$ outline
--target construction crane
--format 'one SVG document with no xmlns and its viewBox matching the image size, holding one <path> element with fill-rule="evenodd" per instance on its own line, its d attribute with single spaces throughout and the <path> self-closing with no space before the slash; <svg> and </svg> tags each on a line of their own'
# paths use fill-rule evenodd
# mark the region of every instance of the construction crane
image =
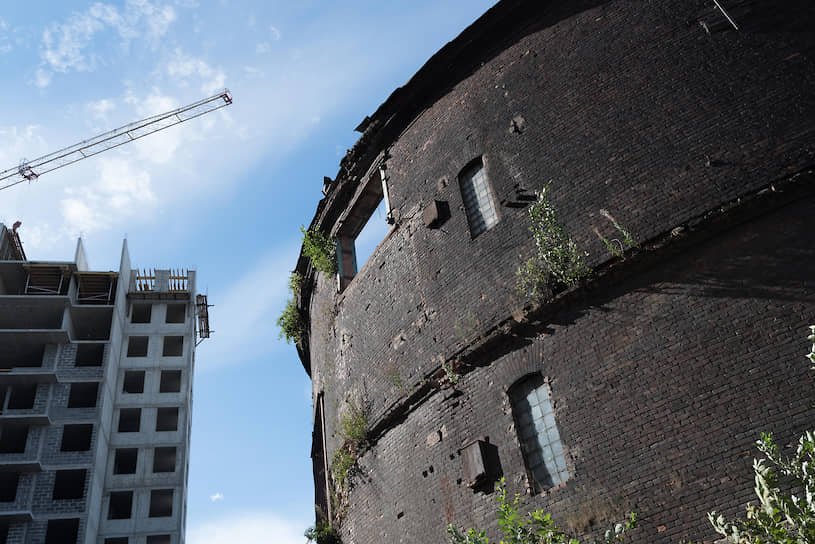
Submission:
<svg viewBox="0 0 815 544">
<path fill-rule="evenodd" d="M 21 160 L 17 167 L 0 172 L 0 190 L 6 189 L 23 182 L 34 181 L 43 174 L 130 142 L 164 129 L 232 104 L 232 96 L 227 88 L 220 93 L 171 111 L 128 124 L 31 161 Z"/>
</svg>

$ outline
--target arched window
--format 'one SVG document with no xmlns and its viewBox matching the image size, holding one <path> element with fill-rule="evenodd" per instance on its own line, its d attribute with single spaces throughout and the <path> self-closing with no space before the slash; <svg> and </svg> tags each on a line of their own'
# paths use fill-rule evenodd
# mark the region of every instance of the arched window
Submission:
<svg viewBox="0 0 815 544">
<path fill-rule="evenodd" d="M 556 424 L 550 396 L 550 388 L 539 373 L 523 377 L 510 388 L 509 393 L 519 439 L 527 468 L 536 492 L 556 486 L 568 480 L 569 474 L 566 464 L 563 447 Z"/>
<path fill-rule="evenodd" d="M 490 228 L 498 222 L 498 217 L 491 189 L 487 178 L 482 159 L 478 158 L 467 166 L 459 175 L 459 181 L 464 205 L 472 238 L 476 237 Z"/>
</svg>

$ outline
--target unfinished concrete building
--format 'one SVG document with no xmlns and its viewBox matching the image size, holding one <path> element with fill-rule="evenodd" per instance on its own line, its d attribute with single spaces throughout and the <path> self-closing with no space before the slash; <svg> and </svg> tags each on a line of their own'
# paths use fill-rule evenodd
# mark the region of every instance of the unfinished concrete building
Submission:
<svg viewBox="0 0 815 544">
<path fill-rule="evenodd" d="M 304 324 L 298 352 L 313 382 L 315 502 L 348 544 L 445 542 L 446 524 L 484 529 L 497 542 L 494 482 L 504 475 L 510 493 L 522 493 L 524 509 L 545 508 L 560 526 L 579 535 L 600 531 L 633 510 L 641 517 L 631 541 L 642 543 L 714 540 L 705 512 L 715 509 L 736 517 L 753 494 L 752 461 L 760 432 L 772 431 L 783 446 L 794 442 L 814 421 L 815 374 L 806 363 L 808 325 L 815 323 L 815 176 L 815 5 L 810 1 L 649 0 L 502 0 L 449 43 L 356 128 L 363 134 L 343 160 L 335 180 L 328 179 L 310 227 L 338 240 L 340 267 L 336 277 L 317 271 L 304 253 L 295 267 L 304 279 L 296 297 Z M 549 181 L 548 202 L 593 273 L 573 287 L 547 281 L 552 290 L 534 303 L 517 291 L 517 271 L 540 250 L 530 230 L 530 208 Z M 370 256 L 355 255 L 365 225 L 382 202 L 390 229 Z M 365 424 L 367 444 L 359 444 L 359 426 Z"/>
<path fill-rule="evenodd" d="M 196 322 L 195 272 L 170 270 L 139 271 L 132 269 L 125 241 L 118 271 L 90 271 L 80 239 L 73 262 L 28 261 L 17 233 L 0 224 L 0 544 L 183 544 L 184 536 Z M 204 302 L 204 335 L 208 335 Z"/>
</svg>

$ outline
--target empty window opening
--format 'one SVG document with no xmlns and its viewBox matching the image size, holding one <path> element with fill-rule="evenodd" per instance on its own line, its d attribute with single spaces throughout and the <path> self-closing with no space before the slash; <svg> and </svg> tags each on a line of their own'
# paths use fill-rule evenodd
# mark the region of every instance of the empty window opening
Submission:
<svg viewBox="0 0 815 544">
<path fill-rule="evenodd" d="M 70 424 L 64 425 L 60 450 L 65 452 L 86 451 L 90 450 L 92 437 L 93 428 L 93 424 Z"/>
<path fill-rule="evenodd" d="M 172 407 L 170 408 L 157 408 L 156 431 L 176 431 L 178 427 L 178 421 L 179 407 Z"/>
<path fill-rule="evenodd" d="M 176 464 L 176 447 L 157 447 L 154 451 L 154 455 L 153 472 L 155 473 L 174 472 Z"/>
<path fill-rule="evenodd" d="M 184 323 L 186 315 L 186 304 L 167 304 L 166 311 L 166 323 Z"/>
<path fill-rule="evenodd" d="M 183 352 L 183 344 L 184 336 L 165 336 L 164 339 L 163 351 L 162 356 L 182 356 Z"/>
<path fill-rule="evenodd" d="M 181 370 L 161 370 L 160 387 L 160 393 L 176 393 L 181 391 L 181 378 L 182 374 Z"/>
<path fill-rule="evenodd" d="M 146 357 L 148 353 L 149 336 L 130 336 L 128 340 L 128 344 L 127 357 Z"/>
<path fill-rule="evenodd" d="M 96 406 L 99 382 L 87 382 L 83 383 L 71 383 L 67 408 L 90 408 Z"/>
<path fill-rule="evenodd" d="M 0 502 L 14 502 L 16 499 L 17 490 L 19 482 L 19 473 L 15 472 L 0 472 Z"/>
<path fill-rule="evenodd" d="M 111 538 L 107 538 L 104 540 L 104 544 L 128 544 L 128 537 L 115 537 Z"/>
<path fill-rule="evenodd" d="M 75 360 L 75 366 L 102 366 L 103 362 L 105 345 L 101 343 L 83 343 L 81 344 L 77 344 L 77 348 Z"/>
<path fill-rule="evenodd" d="M 4 521 L 0 520 L 0 544 L 7 544 L 9 533 L 10 521 Z"/>
<path fill-rule="evenodd" d="M 144 392 L 145 371 L 126 371 L 124 376 L 123 389 L 123 393 L 134 394 L 139 394 Z"/>
<path fill-rule="evenodd" d="M 151 535 L 146 538 L 146 544 L 171 544 L 171 535 Z"/>
<path fill-rule="evenodd" d="M 377 247 L 389 232 L 390 212 L 387 185 L 384 179 L 384 168 L 379 168 L 372 173 L 357 196 L 346 216 L 341 219 L 341 226 L 337 233 L 337 249 L 340 285 L 341 291 L 349 284 L 359 270 L 369 259 Z"/>
<path fill-rule="evenodd" d="M 120 410 L 120 414 L 118 428 L 118 432 L 139 432 L 140 426 L 141 408 L 124 408 Z"/>
<path fill-rule="evenodd" d="M 134 303 L 132 307 L 131 316 L 131 323 L 142 324 L 151 323 L 152 304 L 148 303 Z"/>
<path fill-rule="evenodd" d="M 72 518 L 70 519 L 53 519 L 48 521 L 46 531 L 45 544 L 76 544 L 78 538 L 80 518 Z"/>
<path fill-rule="evenodd" d="M 167 517 L 172 516 L 173 496 L 173 489 L 164 489 L 160 490 L 151 490 L 149 513 L 149 517 Z"/>
<path fill-rule="evenodd" d="M 472 238 L 476 237 L 496 224 L 498 220 L 493 194 L 487 178 L 482 159 L 480 157 L 464 169 L 459 176 L 459 182 L 466 214 Z"/>
<path fill-rule="evenodd" d="M 25 453 L 29 426 L 22 424 L 3 424 L 0 428 L 0 453 Z"/>
<path fill-rule="evenodd" d="M 111 492 L 109 506 L 108 519 L 112 520 L 117 519 L 128 519 L 131 517 L 133 496 L 133 491 L 118 491 L 114 492 Z"/>
<path fill-rule="evenodd" d="M 34 408 L 37 388 L 37 384 L 32 384 L 28 385 L 16 385 L 11 388 L 11 392 L 9 396 L 7 409 L 30 409 Z"/>
<path fill-rule="evenodd" d="M 138 452 L 138 448 L 119 448 L 115 450 L 113 474 L 117 475 L 124 474 L 135 474 L 137 466 Z"/>
<path fill-rule="evenodd" d="M 78 470 L 58 470 L 55 477 L 52 498 L 53 500 L 80 499 L 84 497 L 86 474 L 86 470 L 80 469 Z"/>
<path fill-rule="evenodd" d="M 555 421 L 548 385 L 539 373 L 525 378 L 513 385 L 509 392 L 517 430 L 525 462 L 536 492 L 556 486 L 568 480 L 569 474 L 566 464 L 563 447 Z"/>
</svg>

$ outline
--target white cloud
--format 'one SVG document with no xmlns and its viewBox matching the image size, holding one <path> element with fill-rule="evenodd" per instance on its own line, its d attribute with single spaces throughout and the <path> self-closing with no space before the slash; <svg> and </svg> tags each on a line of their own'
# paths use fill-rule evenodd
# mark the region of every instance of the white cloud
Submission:
<svg viewBox="0 0 815 544">
<path fill-rule="evenodd" d="M 218 519 L 188 528 L 186 541 L 190 544 L 266 544 L 270 543 L 279 544 L 304 544 L 305 540 L 303 533 L 307 526 L 300 522 L 283 519 L 272 513 L 247 513 Z"/>
<path fill-rule="evenodd" d="M 90 184 L 79 187 L 65 188 L 66 197 L 61 202 L 61 211 L 67 230 L 73 234 L 79 233 L 87 234 L 110 227 L 137 214 L 143 216 L 149 215 L 157 200 L 151 185 L 151 178 L 149 173 L 132 165 L 130 161 L 119 157 L 99 157 L 97 167 L 98 177 Z"/>
<path fill-rule="evenodd" d="M 271 50 L 271 44 L 268 42 L 262 42 L 257 44 L 256 45 L 255 52 L 258 54 L 265 54 L 270 52 Z"/>
<path fill-rule="evenodd" d="M 38 68 L 35 73 L 35 77 L 33 81 L 34 85 L 40 88 L 46 87 L 50 84 L 53 74 L 50 72 L 41 68 Z"/>
<path fill-rule="evenodd" d="M 107 114 L 115 109 L 115 102 L 111 99 L 101 99 L 96 101 L 92 101 L 86 104 L 86 108 L 94 120 L 103 121 L 107 121 Z"/>
<path fill-rule="evenodd" d="M 222 501 L 224 500 L 224 495 L 219 492 L 214 493 L 216 494 L 210 495 L 209 499 L 210 497 L 211 502 Z"/>
<path fill-rule="evenodd" d="M 265 73 L 261 70 L 255 67 L 251 66 L 244 66 L 243 69 L 245 74 L 248 78 L 252 78 L 264 77 Z"/>
<path fill-rule="evenodd" d="M 87 11 L 74 13 L 63 23 L 53 23 L 44 30 L 40 54 L 43 66 L 52 72 L 65 73 L 72 70 L 79 71 L 89 71 L 94 69 L 98 63 L 98 58 L 87 50 L 98 33 L 110 29 L 115 30 L 125 48 L 136 38 L 144 36 L 147 42 L 154 48 L 158 45 L 160 38 L 166 34 L 171 24 L 176 18 L 175 10 L 170 6 L 159 6 L 147 0 L 128 0 L 122 10 L 113 5 L 96 2 Z M 34 84 L 41 87 L 47 86 L 51 78 L 38 74 Z M 38 72 L 45 74 L 45 70 L 41 68 Z"/>
<path fill-rule="evenodd" d="M 272 34 L 274 40 L 279 41 L 281 38 L 281 34 L 279 30 L 274 26 L 270 26 L 270 31 Z"/>
<path fill-rule="evenodd" d="M 225 87 L 226 74 L 219 68 L 215 69 L 201 59 L 190 56 L 177 49 L 175 52 L 175 56 L 167 65 L 167 74 L 178 81 L 181 86 L 188 85 L 190 79 L 197 78 L 200 83 L 202 93 L 208 95 L 214 94 Z"/>
<path fill-rule="evenodd" d="M 219 308 L 211 326 L 217 331 L 218 341 L 201 345 L 196 354 L 199 368 L 211 368 L 240 363 L 255 354 L 269 351 L 269 338 L 277 338 L 278 330 L 275 323 L 288 295 L 288 277 L 298 255 L 299 245 L 293 244 L 289 247 L 279 248 L 264 255 L 241 277 L 230 283 L 231 289 L 222 294 L 210 293 L 210 299 Z"/>
</svg>

